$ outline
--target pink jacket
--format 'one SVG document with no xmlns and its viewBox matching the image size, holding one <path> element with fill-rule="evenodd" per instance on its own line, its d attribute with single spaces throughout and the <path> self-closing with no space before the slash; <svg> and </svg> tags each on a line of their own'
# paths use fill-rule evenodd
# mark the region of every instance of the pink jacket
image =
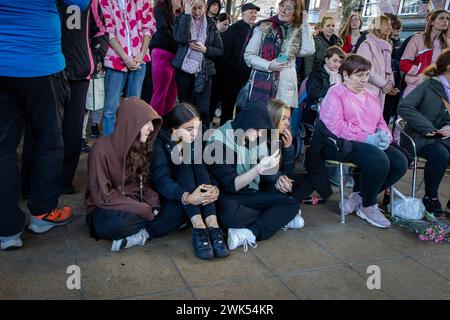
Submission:
<svg viewBox="0 0 450 320">
<path fill-rule="evenodd" d="M 424 32 L 413 36 L 408 43 L 401 58 L 400 65 L 401 71 L 405 73 L 405 80 L 407 87 L 404 92 L 403 98 L 407 96 L 410 92 L 420 85 L 426 78 L 420 75 L 427 67 L 434 63 L 442 50 L 441 44 L 438 38 L 435 39 L 433 43 L 433 48 L 426 48 L 425 43 Z"/>
<path fill-rule="evenodd" d="M 363 56 L 372 62 L 372 67 L 369 78 L 369 83 L 366 88 L 375 93 L 378 97 L 380 101 L 381 108 L 384 108 L 385 95 L 382 91 L 383 87 L 389 82 L 394 83 L 394 78 L 391 67 L 391 58 L 392 46 L 389 54 L 384 55 L 380 48 L 376 43 L 373 38 L 376 35 L 369 35 L 366 39 L 360 46 L 356 54 Z M 389 43 L 380 39 L 377 41 L 382 41 L 385 45 L 389 45 Z"/>
<path fill-rule="evenodd" d="M 380 129 L 388 134 L 392 142 L 392 136 L 384 120 L 382 109 L 379 107 L 380 103 L 377 95 L 371 91 L 366 89 L 362 94 L 357 94 L 351 91 L 343 84 L 336 84 L 330 88 L 321 104 L 320 114 L 320 118 L 327 128 L 329 130 L 338 137 L 352 141 L 365 142 L 369 134 L 375 133 L 377 129 Z"/>
<path fill-rule="evenodd" d="M 145 35 L 153 36 L 156 31 L 156 23 L 153 16 L 153 9 L 150 3 L 151 0 L 126 0 L 126 12 L 122 12 L 120 8 L 119 0 L 101 0 L 100 4 L 105 18 L 106 30 L 109 34 L 109 39 L 117 38 L 123 49 L 131 58 L 135 58 L 140 53 L 143 43 L 143 39 Z M 120 71 L 127 72 L 128 70 L 121 58 L 110 45 L 104 61 L 104 66 Z M 131 48 L 129 47 L 126 36 L 127 24 L 130 30 Z M 144 62 L 150 61 L 150 56 L 148 51 L 144 58 Z"/>
</svg>

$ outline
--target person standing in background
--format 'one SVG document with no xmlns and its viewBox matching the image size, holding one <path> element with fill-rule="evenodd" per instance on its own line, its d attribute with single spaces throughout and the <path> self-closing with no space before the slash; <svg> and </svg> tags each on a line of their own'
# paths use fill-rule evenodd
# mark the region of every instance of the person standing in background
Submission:
<svg viewBox="0 0 450 320">
<path fill-rule="evenodd" d="M 0 249 L 9 250 L 23 247 L 21 235 L 27 224 L 26 215 L 19 206 L 21 175 L 17 166 L 17 152 L 26 120 L 30 123 L 31 133 L 35 145 L 31 170 L 30 198 L 27 205 L 32 217 L 27 227 L 37 233 L 43 233 L 56 226 L 67 224 L 72 220 L 72 211 L 70 207 L 58 208 L 58 202 L 64 155 L 62 132 L 62 106 L 69 97 L 70 93 L 64 72 L 65 62 L 61 49 L 61 35 L 60 20 L 55 0 L 30 1 L 26 0 L 0 0 L 0 78 L 0 182 Z M 82 11 L 89 5 L 89 0 L 63 0 L 66 4 L 79 6 Z"/>
<path fill-rule="evenodd" d="M 224 50 L 223 63 L 225 67 L 222 82 L 227 84 L 222 88 L 221 111 L 221 119 L 220 124 L 222 125 L 233 117 L 233 112 L 238 94 L 240 90 L 249 79 L 251 70 L 244 61 L 243 54 L 245 50 L 245 46 L 251 33 L 251 29 L 255 25 L 258 12 L 260 11 L 260 8 L 252 3 L 247 3 L 242 6 L 242 20 L 232 24 L 228 30 L 222 34 L 222 38 Z"/>
<path fill-rule="evenodd" d="M 152 37 L 156 30 L 156 25 L 153 15 L 153 9 L 148 0 L 101 0 L 101 5 L 106 24 L 106 29 L 109 35 L 110 46 L 105 59 L 104 63 L 106 71 L 105 88 L 105 103 L 103 121 L 103 135 L 110 135 L 114 130 L 116 113 L 121 95 L 126 83 L 126 92 L 124 92 L 126 97 L 136 96 L 140 97 L 145 74 L 146 64 L 150 59 L 148 48 Z"/>
<path fill-rule="evenodd" d="M 155 11 L 154 9 L 157 30 L 151 42 L 152 54 L 152 72 L 153 92 L 150 104 L 161 117 L 168 112 L 174 107 L 177 95 L 176 70 L 171 64 L 177 51 L 177 43 L 172 36 L 173 28 L 173 22 L 175 17 L 182 9 L 182 0 L 160 0 L 155 2 Z"/>
</svg>

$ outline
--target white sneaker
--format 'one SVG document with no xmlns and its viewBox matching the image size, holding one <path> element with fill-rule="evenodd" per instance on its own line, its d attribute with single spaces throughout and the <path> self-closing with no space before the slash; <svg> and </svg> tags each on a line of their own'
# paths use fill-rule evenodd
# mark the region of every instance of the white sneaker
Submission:
<svg viewBox="0 0 450 320">
<path fill-rule="evenodd" d="M 4 237 L 0 237 L 0 246 L 1 250 L 11 250 L 20 248 L 23 244 L 21 238 L 21 232 L 17 234 L 12 236 Z"/>
<path fill-rule="evenodd" d="M 112 244 L 111 251 L 116 252 L 117 252 L 124 248 L 130 248 L 136 246 L 144 246 L 146 242 L 146 241 L 150 236 L 146 230 L 142 228 L 139 232 L 133 235 L 127 237 L 123 239 L 115 240 L 114 240 Z"/>
<path fill-rule="evenodd" d="M 299 211 L 299 212 L 294 218 L 294 219 L 289 222 L 283 229 L 285 231 L 288 229 L 300 229 L 304 227 L 304 220 L 301 216 L 301 211 Z"/>
<path fill-rule="evenodd" d="M 256 237 L 254 235 L 250 230 L 245 228 L 237 229 L 230 228 L 228 231 L 228 237 L 227 242 L 229 250 L 233 250 L 240 246 L 244 246 L 244 251 L 247 252 L 248 250 L 248 246 L 255 248 L 257 247 L 256 241 Z"/>
</svg>

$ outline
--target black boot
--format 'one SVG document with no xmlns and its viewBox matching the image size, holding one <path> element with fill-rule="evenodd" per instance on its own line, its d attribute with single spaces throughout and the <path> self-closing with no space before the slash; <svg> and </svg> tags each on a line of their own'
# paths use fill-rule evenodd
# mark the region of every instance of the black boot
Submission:
<svg viewBox="0 0 450 320">
<path fill-rule="evenodd" d="M 224 258 L 230 255 L 226 244 L 223 238 L 223 233 L 221 229 L 219 228 L 208 228 L 209 233 L 215 257 L 220 258 Z"/>
<path fill-rule="evenodd" d="M 210 242 L 208 230 L 206 229 L 197 228 L 193 228 L 192 235 L 192 246 L 193 244 L 194 254 L 200 259 L 210 259 L 214 257 L 214 252 Z"/>
<path fill-rule="evenodd" d="M 442 206 L 438 198 L 433 199 L 428 197 L 424 197 L 423 200 L 422 200 L 427 212 L 433 214 L 436 218 L 441 219 L 445 218 L 445 214 L 442 208 Z"/>
</svg>

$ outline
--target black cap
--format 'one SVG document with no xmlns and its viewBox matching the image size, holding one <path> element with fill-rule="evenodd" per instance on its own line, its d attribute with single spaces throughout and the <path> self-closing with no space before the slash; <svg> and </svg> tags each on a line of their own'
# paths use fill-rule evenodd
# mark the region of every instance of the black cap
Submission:
<svg viewBox="0 0 450 320">
<path fill-rule="evenodd" d="M 242 6 L 242 12 L 246 12 L 245 11 L 254 9 L 255 10 L 260 11 L 260 7 L 259 7 L 252 3 L 247 3 L 243 5 Z"/>
</svg>

